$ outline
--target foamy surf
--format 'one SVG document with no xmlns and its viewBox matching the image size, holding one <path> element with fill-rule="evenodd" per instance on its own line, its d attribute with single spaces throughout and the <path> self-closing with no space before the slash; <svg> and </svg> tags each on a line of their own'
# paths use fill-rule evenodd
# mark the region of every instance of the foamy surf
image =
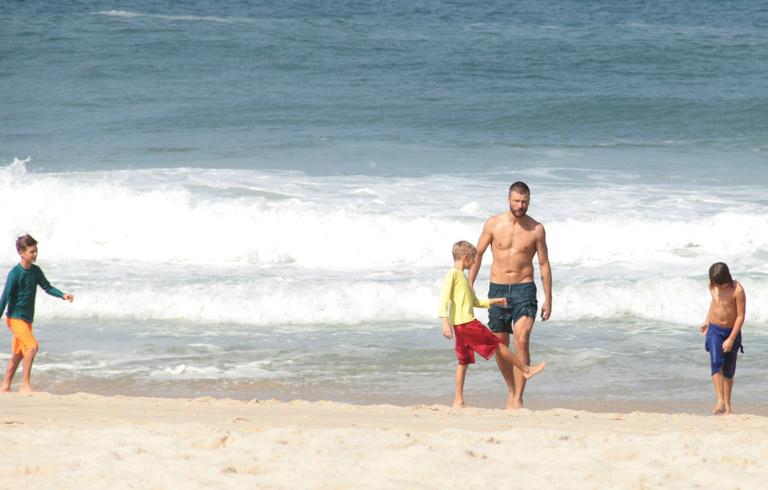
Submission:
<svg viewBox="0 0 768 490">
<path fill-rule="evenodd" d="M 0 208 L 16 210 L 0 223 L 0 235 L 12 237 L 27 231 L 41 241 L 41 264 L 55 283 L 80 293 L 75 305 L 40 304 L 40 315 L 63 319 L 176 320 L 200 324 L 301 325 L 363 325 L 386 318 L 419 323 L 433 320 L 440 279 L 451 263 L 450 244 L 459 239 L 476 240 L 486 216 L 504 210 L 505 187 L 487 176 L 465 181 L 459 192 L 450 192 L 454 179 L 447 175 L 416 179 L 397 177 L 315 177 L 300 173 L 188 169 L 92 172 L 30 173 L 24 167 L 29 160 L 17 160 L 0 171 Z M 642 191 L 623 185 L 594 190 L 586 200 L 579 189 L 550 179 L 535 187 L 530 213 L 546 224 L 550 256 L 555 276 L 555 312 L 561 321 L 581 321 L 635 318 L 679 324 L 698 322 L 706 299 L 706 270 L 713 261 L 725 260 L 750 292 L 749 322 L 768 325 L 768 311 L 762 307 L 768 294 L 768 269 L 764 259 L 768 246 L 768 210 L 758 194 L 745 187 L 718 197 L 693 189 Z M 10 238 L 2 251 L 8 270 L 17 259 Z M 487 268 L 476 284 L 479 294 L 486 295 Z M 29 195 L 40 196 L 21 207 L 15 206 Z"/>
<path fill-rule="evenodd" d="M 313 177 L 299 173 L 192 169 L 28 174 L 21 159 L 0 170 L 0 207 L 13 210 L 0 225 L 0 235 L 12 236 L 28 231 L 44 242 L 46 260 L 57 262 L 80 261 L 215 265 L 295 266 L 298 270 L 374 270 L 383 272 L 445 267 L 450 244 L 459 239 L 477 240 L 485 217 L 505 210 L 505 184 L 483 176 L 468 181 L 455 193 L 452 178 Z M 711 261 L 727 260 L 736 271 L 766 273 L 763 257 L 768 249 L 768 209 L 758 188 L 740 187 L 714 199 L 708 191 L 667 187 L 641 191 L 629 185 L 587 191 L 585 187 L 544 182 L 535 188 L 530 213 L 546 225 L 551 258 L 557 269 L 609 278 L 607 268 L 618 274 L 668 274 L 675 277 L 701 274 Z M 3 254 L 10 263 L 15 259 L 13 248 L 7 245 Z M 22 207 L 15 205 L 29 195 L 40 196 Z"/>
</svg>

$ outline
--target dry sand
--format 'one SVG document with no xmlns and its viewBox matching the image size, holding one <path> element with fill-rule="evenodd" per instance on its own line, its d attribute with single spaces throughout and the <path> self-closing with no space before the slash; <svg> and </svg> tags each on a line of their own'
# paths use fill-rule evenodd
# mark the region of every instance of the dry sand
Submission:
<svg viewBox="0 0 768 490">
<path fill-rule="evenodd" d="M 680 488 L 765 489 L 768 483 L 768 418 L 749 415 L 722 417 L 642 413 L 618 414 L 594 413 L 561 409 L 510 413 L 499 410 L 471 409 L 456 410 L 443 406 L 359 406 L 328 402 L 240 401 L 202 398 L 193 400 L 111 397 L 82 394 L 62 396 L 39 393 L 28 395 L 13 393 L 0 395 L 0 418 L 4 454 L 0 460 L 0 488 L 351 488 L 536 488 Z"/>
</svg>

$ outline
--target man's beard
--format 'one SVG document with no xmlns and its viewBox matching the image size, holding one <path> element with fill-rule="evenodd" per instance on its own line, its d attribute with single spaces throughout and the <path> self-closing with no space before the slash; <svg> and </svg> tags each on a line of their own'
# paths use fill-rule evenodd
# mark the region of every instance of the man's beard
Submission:
<svg viewBox="0 0 768 490">
<path fill-rule="evenodd" d="M 510 212 L 516 217 L 522 217 L 526 215 L 527 212 L 528 211 L 524 209 L 519 211 L 520 214 L 517 213 L 511 206 L 510 208 Z"/>
</svg>

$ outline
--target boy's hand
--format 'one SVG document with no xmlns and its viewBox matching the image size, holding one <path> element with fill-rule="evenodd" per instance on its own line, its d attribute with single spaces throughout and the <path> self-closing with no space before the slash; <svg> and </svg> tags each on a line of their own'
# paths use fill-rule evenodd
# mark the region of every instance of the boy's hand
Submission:
<svg viewBox="0 0 768 490">
<path fill-rule="evenodd" d="M 442 324 L 443 335 L 445 338 L 450 339 L 453 337 L 453 332 L 451 327 L 447 319 L 448 318 L 444 318 Z"/>
<path fill-rule="evenodd" d="M 74 296 L 71 294 L 67 293 L 61 298 L 66 301 L 71 302 L 74 300 Z"/>
<path fill-rule="evenodd" d="M 507 305 L 507 301 L 506 297 L 503 297 L 499 298 L 494 298 L 489 300 L 489 304 L 494 305 L 498 305 L 505 308 Z"/>
<path fill-rule="evenodd" d="M 708 328 L 708 324 L 702 324 L 704 325 L 700 326 L 699 331 L 701 335 L 706 335 Z"/>
<path fill-rule="evenodd" d="M 733 346 L 734 340 L 730 338 L 727 338 L 723 343 L 722 348 L 724 353 L 726 353 L 730 352 Z"/>
</svg>

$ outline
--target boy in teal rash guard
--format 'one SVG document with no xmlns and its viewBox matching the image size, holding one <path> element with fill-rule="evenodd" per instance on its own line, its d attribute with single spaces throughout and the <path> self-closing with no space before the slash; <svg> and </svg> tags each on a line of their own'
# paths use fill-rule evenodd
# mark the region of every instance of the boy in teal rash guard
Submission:
<svg viewBox="0 0 768 490">
<path fill-rule="evenodd" d="M 33 391 L 30 381 L 31 367 L 39 347 L 32 331 L 37 285 L 41 286 L 48 294 L 71 302 L 74 297 L 70 294 L 64 293 L 51 285 L 48 281 L 40 268 L 34 264 L 37 258 L 37 241 L 29 235 L 25 235 L 18 238 L 16 245 L 21 261 L 10 270 L 0 300 L 0 315 L 7 309 L 7 324 L 13 335 L 11 355 L 2 384 L 0 384 L 0 391 L 11 392 L 11 384 L 16 371 L 22 360 L 24 361 L 23 379 L 20 391 L 25 392 Z"/>
</svg>

